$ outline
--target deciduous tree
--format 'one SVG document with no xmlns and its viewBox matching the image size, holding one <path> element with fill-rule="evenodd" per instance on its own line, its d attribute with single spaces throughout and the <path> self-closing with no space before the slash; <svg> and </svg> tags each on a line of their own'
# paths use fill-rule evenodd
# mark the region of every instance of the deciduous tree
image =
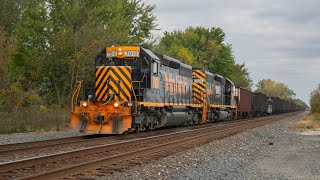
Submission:
<svg viewBox="0 0 320 180">
<path fill-rule="evenodd" d="M 296 94 L 295 94 L 293 90 L 289 89 L 288 86 L 282 83 L 279 83 L 273 80 L 269 79 L 263 79 L 259 81 L 256 86 L 258 88 L 254 91 L 257 92 L 263 93 L 269 96 L 278 97 L 287 100 L 293 101 L 293 98 L 294 100 Z"/>
<path fill-rule="evenodd" d="M 311 112 L 314 113 L 320 113 L 320 83 L 318 89 L 313 90 L 310 95 L 310 100 Z"/>
<path fill-rule="evenodd" d="M 140 0 L 95 0 L 91 1 L 75 0 L 20 0 L 14 1 L 0 0 L 0 24 L 7 32 L 7 34 L 15 38 L 17 46 L 17 51 L 14 55 L 10 68 L 11 79 L 22 91 L 29 92 L 29 91 L 38 93 L 42 98 L 44 104 L 55 105 L 68 106 L 70 99 L 76 80 L 84 78 L 84 72 L 86 68 L 89 75 L 89 79 L 94 80 L 94 61 L 96 53 L 107 46 L 116 45 L 138 45 L 142 43 L 151 36 L 151 31 L 156 29 L 155 22 L 156 18 L 153 14 L 155 6 L 146 3 Z"/>
<path fill-rule="evenodd" d="M 234 81 L 236 85 L 249 88 L 252 86 L 252 81 L 249 75 L 249 71 L 245 68 L 245 64 L 238 64 L 235 62 L 235 58 L 232 51 L 232 45 L 224 43 L 225 37 L 225 33 L 221 28 L 211 27 L 213 28 L 195 27 L 189 27 L 183 31 L 181 30 L 170 32 L 165 32 L 163 37 L 160 40 L 159 45 L 154 48 L 155 51 L 171 56 L 180 60 L 194 67 L 206 69 L 210 71 L 224 76 Z"/>
<path fill-rule="evenodd" d="M 10 68 L 12 67 L 12 57 L 16 50 L 16 47 L 14 39 L 10 36 L 8 34 L 3 27 L 0 26 L 0 72 L 1 76 L 0 81 L 0 89 L 7 89 L 11 84 Z"/>
</svg>

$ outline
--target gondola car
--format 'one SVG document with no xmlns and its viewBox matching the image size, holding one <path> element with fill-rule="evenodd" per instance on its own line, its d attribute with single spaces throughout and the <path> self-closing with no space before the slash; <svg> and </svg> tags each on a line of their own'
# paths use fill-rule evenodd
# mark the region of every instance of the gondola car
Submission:
<svg viewBox="0 0 320 180">
<path fill-rule="evenodd" d="M 236 96 L 237 112 L 237 117 L 240 118 L 248 118 L 252 116 L 252 93 L 250 90 L 240 87 L 236 87 L 235 96 Z"/>
<path fill-rule="evenodd" d="M 267 115 L 268 111 L 268 99 L 267 95 L 260 93 L 253 93 L 252 100 L 252 104 L 253 116 L 263 116 Z"/>
</svg>

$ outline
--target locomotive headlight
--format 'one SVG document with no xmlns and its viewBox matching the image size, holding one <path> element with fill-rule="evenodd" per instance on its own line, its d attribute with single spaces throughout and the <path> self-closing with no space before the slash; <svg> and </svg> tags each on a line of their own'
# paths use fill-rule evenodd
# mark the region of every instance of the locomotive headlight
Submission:
<svg viewBox="0 0 320 180">
<path fill-rule="evenodd" d="M 122 49 L 123 48 L 119 48 L 118 51 L 118 55 L 122 56 L 121 55 L 123 54 Z"/>
<path fill-rule="evenodd" d="M 117 103 L 116 101 L 114 104 L 114 108 L 115 106 L 117 108 L 119 105 L 118 101 Z"/>
<path fill-rule="evenodd" d="M 85 100 L 83 103 L 82 101 L 82 105 L 84 108 L 88 106 L 88 104 Z"/>
</svg>

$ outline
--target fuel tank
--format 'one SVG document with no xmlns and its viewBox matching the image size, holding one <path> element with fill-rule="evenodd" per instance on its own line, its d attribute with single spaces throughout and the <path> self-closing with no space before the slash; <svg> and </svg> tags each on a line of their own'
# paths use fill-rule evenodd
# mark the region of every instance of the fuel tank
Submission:
<svg viewBox="0 0 320 180">
<path fill-rule="evenodd" d="M 219 119 L 217 120 L 226 120 L 229 116 L 229 112 L 227 111 L 219 111 Z"/>
<path fill-rule="evenodd" d="M 161 127 L 173 126 L 177 126 L 185 124 L 187 121 L 191 119 L 191 116 L 185 111 L 184 113 L 183 111 L 173 112 L 164 111 L 161 115 Z"/>
</svg>

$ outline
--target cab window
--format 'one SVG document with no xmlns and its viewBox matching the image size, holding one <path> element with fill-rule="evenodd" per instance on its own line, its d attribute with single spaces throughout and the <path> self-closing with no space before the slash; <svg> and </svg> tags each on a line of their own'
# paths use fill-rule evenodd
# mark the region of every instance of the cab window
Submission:
<svg viewBox="0 0 320 180">
<path fill-rule="evenodd" d="M 159 72 L 158 67 L 158 63 L 154 61 L 153 64 L 153 74 L 157 75 Z"/>
</svg>

